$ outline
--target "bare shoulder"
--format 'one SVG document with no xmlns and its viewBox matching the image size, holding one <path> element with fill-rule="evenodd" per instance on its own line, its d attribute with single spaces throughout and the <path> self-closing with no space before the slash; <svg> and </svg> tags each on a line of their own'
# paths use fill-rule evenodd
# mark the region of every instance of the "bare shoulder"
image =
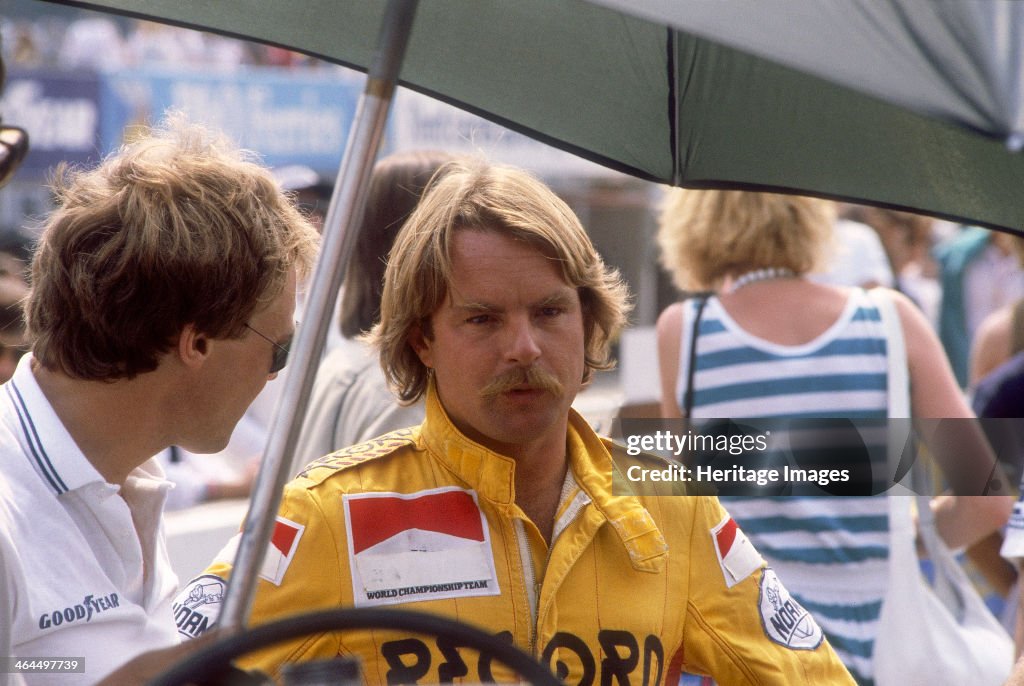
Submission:
<svg viewBox="0 0 1024 686">
<path fill-rule="evenodd" d="M 997 345 L 1004 344 L 1008 347 L 1011 334 L 1013 319 L 1013 307 L 1004 307 L 992 313 L 983 319 L 976 332 L 975 339 L 979 344 L 984 343 L 988 345 Z"/>
<path fill-rule="evenodd" d="M 684 302 L 677 302 L 666 307 L 658 317 L 656 328 L 659 341 L 666 337 L 678 337 L 682 327 Z"/>
<path fill-rule="evenodd" d="M 970 381 L 972 386 L 1012 356 L 1013 332 L 1013 307 L 1005 307 L 990 314 L 979 325 L 971 345 L 970 356 Z"/>
<path fill-rule="evenodd" d="M 888 288 L 881 288 L 893 302 L 904 330 L 908 337 L 917 334 L 929 335 L 934 336 L 934 332 L 920 308 L 907 296 L 902 292 Z"/>
</svg>

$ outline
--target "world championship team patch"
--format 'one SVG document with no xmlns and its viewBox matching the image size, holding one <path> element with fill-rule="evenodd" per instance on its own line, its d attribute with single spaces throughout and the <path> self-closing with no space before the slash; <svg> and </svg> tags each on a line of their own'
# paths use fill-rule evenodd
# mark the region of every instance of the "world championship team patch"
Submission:
<svg viewBox="0 0 1024 686">
<path fill-rule="evenodd" d="M 500 594 L 486 520 L 478 505 L 475 492 L 455 487 L 445 487 L 408 494 L 388 493 L 368 493 L 345 495 L 343 500 L 348 536 L 348 548 L 354 600 L 356 607 L 377 606 L 419 601 Z"/>
<path fill-rule="evenodd" d="M 763 559 L 746 536 L 731 517 L 727 516 L 720 523 L 711 529 L 711 535 L 713 539 L 717 557 L 727 588 L 731 588 L 752 574 L 763 565 Z"/>
<path fill-rule="evenodd" d="M 814 650 L 823 642 L 823 632 L 811 614 L 792 598 L 772 568 L 766 568 L 763 572 L 760 585 L 759 608 L 763 628 L 769 639 L 788 648 L 796 650 Z"/>
</svg>

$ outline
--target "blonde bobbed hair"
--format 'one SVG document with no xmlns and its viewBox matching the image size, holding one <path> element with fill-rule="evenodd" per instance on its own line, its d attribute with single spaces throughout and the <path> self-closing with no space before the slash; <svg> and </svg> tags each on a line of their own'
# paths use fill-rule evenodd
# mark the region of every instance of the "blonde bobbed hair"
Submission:
<svg viewBox="0 0 1024 686">
<path fill-rule="evenodd" d="M 833 202 L 810 197 L 743 191 L 673 189 L 668 189 L 660 216 L 657 240 L 661 251 L 661 262 L 679 288 L 685 291 L 716 290 L 726 277 L 761 268 L 785 268 L 801 276 L 818 269 L 829 250 L 835 213 Z"/>
</svg>

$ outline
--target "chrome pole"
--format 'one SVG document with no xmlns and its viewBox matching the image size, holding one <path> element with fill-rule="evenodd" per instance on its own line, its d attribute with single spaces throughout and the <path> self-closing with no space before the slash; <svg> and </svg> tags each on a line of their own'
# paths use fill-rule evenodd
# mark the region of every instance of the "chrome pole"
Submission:
<svg viewBox="0 0 1024 686">
<path fill-rule="evenodd" d="M 292 373 L 287 375 L 282 393 L 278 401 L 265 455 L 255 483 L 218 626 L 236 634 L 246 626 L 259 571 L 272 534 L 285 483 L 293 471 L 292 459 L 340 286 L 355 243 L 354 228 L 363 217 L 369 179 L 380 145 L 402 62 L 406 49 L 418 0 L 388 0 L 375 53 L 368 70 L 366 85 L 359 101 L 324 223 L 321 248 L 307 300 L 305 315 L 291 350 Z"/>
</svg>

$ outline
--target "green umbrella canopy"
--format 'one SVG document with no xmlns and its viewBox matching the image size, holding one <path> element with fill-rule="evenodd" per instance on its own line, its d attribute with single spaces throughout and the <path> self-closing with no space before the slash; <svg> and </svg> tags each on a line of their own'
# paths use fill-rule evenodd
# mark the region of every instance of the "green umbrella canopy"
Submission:
<svg viewBox="0 0 1024 686">
<path fill-rule="evenodd" d="M 921 114 L 852 89 L 832 81 L 652 21 L 656 7 L 643 19 L 581 0 L 426 0 L 419 5 L 400 83 L 580 156 L 642 178 L 683 186 L 776 189 L 897 207 L 996 228 L 1019 230 L 1024 226 L 1024 204 L 1017 199 L 1024 182 L 1024 156 L 1009 149 L 998 137 L 1006 131 L 981 131 Z M 279 45 L 364 71 L 373 55 L 384 7 L 381 0 L 276 2 L 257 0 L 97 0 L 75 4 Z M 672 11 L 683 17 L 688 0 L 679 0 Z"/>
</svg>

